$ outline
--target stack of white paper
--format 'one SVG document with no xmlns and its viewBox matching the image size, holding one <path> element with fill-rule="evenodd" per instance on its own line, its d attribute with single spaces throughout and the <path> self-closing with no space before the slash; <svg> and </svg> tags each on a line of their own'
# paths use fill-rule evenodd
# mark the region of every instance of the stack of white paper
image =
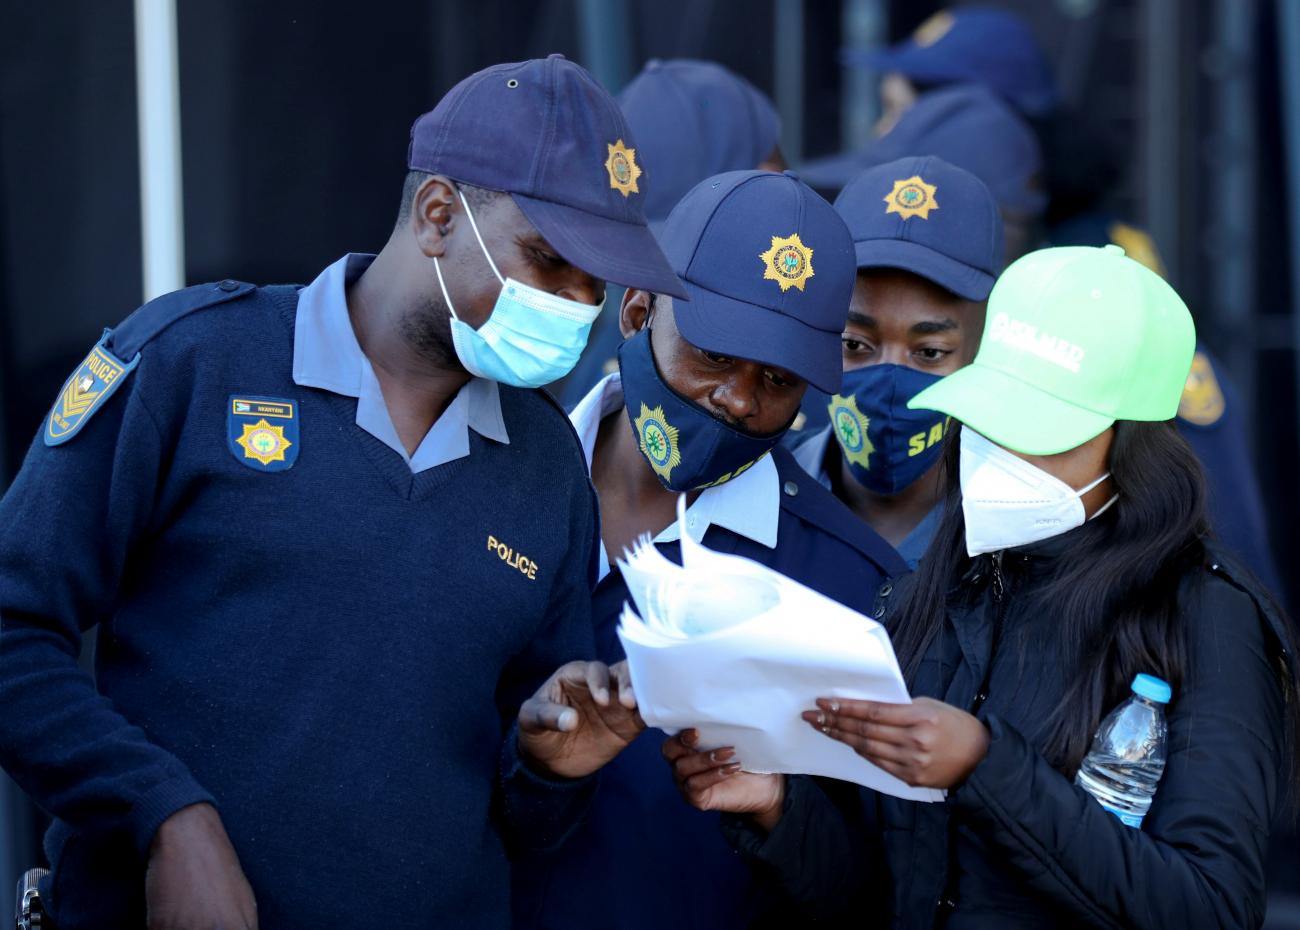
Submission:
<svg viewBox="0 0 1300 930">
<path fill-rule="evenodd" d="M 691 727 L 698 729 L 700 749 L 735 746 L 736 758 L 748 772 L 822 775 L 848 781 L 903 798 L 927 801 L 941 800 L 943 791 L 911 787 L 865 760 L 849 747 L 814 730 L 800 715 L 824 697 L 911 703 L 886 631 L 877 623 L 756 562 L 706 549 L 685 531 L 684 500 L 678 504 L 683 566 L 663 557 L 647 538 L 618 562 L 636 607 L 625 606 L 619 629 L 641 714 L 646 723 L 672 733 Z"/>
</svg>

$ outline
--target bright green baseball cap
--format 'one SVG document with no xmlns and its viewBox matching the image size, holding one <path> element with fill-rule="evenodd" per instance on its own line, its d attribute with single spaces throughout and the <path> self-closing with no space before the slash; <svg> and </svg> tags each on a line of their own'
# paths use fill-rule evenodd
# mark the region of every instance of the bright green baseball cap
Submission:
<svg viewBox="0 0 1300 930">
<path fill-rule="evenodd" d="M 1172 287 L 1156 273 L 1128 257 L 1119 246 L 1049 248 L 1027 254 L 1008 267 L 995 284 L 988 300 L 986 325 L 975 361 L 919 393 L 907 406 L 944 412 L 1005 448 L 1026 454 L 1045 455 L 1068 451 L 1097 436 L 1117 420 L 1162 421 L 1175 417 L 1194 354 L 1195 330 L 1189 311 Z"/>
</svg>

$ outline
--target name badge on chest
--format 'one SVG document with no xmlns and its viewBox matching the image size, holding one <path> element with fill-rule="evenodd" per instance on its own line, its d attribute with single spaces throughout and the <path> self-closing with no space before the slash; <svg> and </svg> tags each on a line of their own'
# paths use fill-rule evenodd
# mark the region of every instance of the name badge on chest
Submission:
<svg viewBox="0 0 1300 930">
<path fill-rule="evenodd" d="M 257 471 L 270 472 L 286 471 L 296 463 L 300 448 L 298 405 L 292 400 L 262 396 L 236 394 L 229 398 L 227 407 L 228 447 L 237 461 Z"/>
</svg>

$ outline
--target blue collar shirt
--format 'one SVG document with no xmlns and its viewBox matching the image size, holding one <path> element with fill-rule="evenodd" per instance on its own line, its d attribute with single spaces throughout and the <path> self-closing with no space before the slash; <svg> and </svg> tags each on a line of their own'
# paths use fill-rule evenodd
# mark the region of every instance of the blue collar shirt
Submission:
<svg viewBox="0 0 1300 930">
<path fill-rule="evenodd" d="M 293 379 L 298 385 L 317 388 L 357 399 L 356 424 L 399 454 L 415 474 L 466 456 L 470 453 L 468 429 L 501 444 L 509 444 L 496 382 L 473 377 L 458 392 L 412 454 L 408 452 L 397 433 L 372 366 L 358 343 L 348 311 L 346 290 L 374 260 L 375 255 L 350 253 L 327 267 L 312 283 L 299 292 L 295 329 Z"/>
</svg>

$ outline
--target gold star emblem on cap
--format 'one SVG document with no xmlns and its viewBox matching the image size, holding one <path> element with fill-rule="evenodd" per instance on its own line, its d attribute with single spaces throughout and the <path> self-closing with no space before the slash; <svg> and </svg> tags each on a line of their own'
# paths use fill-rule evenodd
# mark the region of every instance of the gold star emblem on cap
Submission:
<svg viewBox="0 0 1300 930">
<path fill-rule="evenodd" d="M 909 178 L 895 181 L 893 190 L 882 198 L 887 205 L 886 213 L 896 213 L 906 220 L 915 216 L 927 221 L 930 210 L 940 209 L 935 197 L 938 186 L 928 184 L 917 174 Z"/>
<path fill-rule="evenodd" d="M 286 461 L 285 452 L 292 444 L 285 436 L 283 427 L 270 425 L 265 419 L 261 419 L 255 424 L 244 423 L 242 435 L 235 440 L 244 450 L 245 457 L 257 460 L 264 466 L 277 461 Z"/>
<path fill-rule="evenodd" d="M 639 193 L 637 181 L 643 172 L 636 162 L 636 150 L 625 146 L 624 142 L 620 137 L 615 144 L 607 144 L 608 156 L 605 164 L 609 177 L 610 187 L 622 193 L 625 198 L 632 193 Z"/>
<path fill-rule="evenodd" d="M 807 279 L 815 276 L 812 265 L 813 249 L 804 245 L 797 232 L 787 237 L 771 236 L 771 248 L 759 255 L 760 260 L 765 264 L 763 279 L 777 281 L 783 293 L 793 286 L 803 291 Z"/>
</svg>

